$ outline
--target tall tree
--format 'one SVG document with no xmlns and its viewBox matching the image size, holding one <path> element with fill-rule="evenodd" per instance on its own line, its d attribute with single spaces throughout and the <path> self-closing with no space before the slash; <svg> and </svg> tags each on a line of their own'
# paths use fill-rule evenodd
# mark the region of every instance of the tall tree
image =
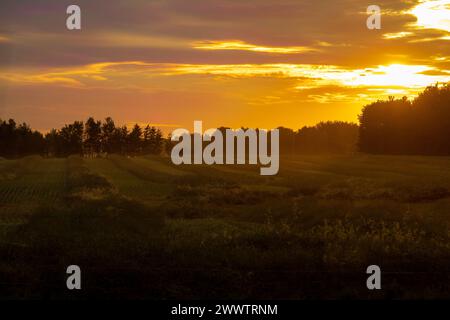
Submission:
<svg viewBox="0 0 450 320">
<path fill-rule="evenodd" d="M 84 144 L 84 154 L 94 155 L 100 153 L 101 149 L 101 121 L 95 121 L 91 116 L 85 123 L 84 137 L 85 135 Z"/>
<path fill-rule="evenodd" d="M 114 137 L 114 133 L 116 129 L 114 121 L 111 117 L 107 117 L 102 125 L 101 130 L 101 140 L 102 148 L 101 146 L 102 151 L 106 152 L 107 153 L 111 153 L 115 152 Z"/>
<path fill-rule="evenodd" d="M 0 120 L 0 156 L 9 157 L 17 157 L 32 154 L 42 154 L 45 150 L 45 143 L 43 135 L 36 131 L 31 130 L 28 124 L 24 123 L 17 125 L 15 121 L 9 118 L 8 122 Z"/>
<path fill-rule="evenodd" d="M 360 122 L 359 149 L 364 152 L 386 154 L 412 154 L 435 155 L 450 155 L 450 143 L 448 138 L 450 134 L 450 85 L 436 86 L 427 87 L 413 102 L 406 98 L 398 99 L 391 97 L 386 101 L 378 101 L 365 106 L 359 118 Z"/>
<path fill-rule="evenodd" d="M 148 125 L 144 128 L 143 137 L 143 152 L 149 154 L 160 154 L 163 148 L 163 136 L 161 131 L 155 127 L 153 126 Z"/>
<path fill-rule="evenodd" d="M 116 127 L 113 133 L 112 138 L 112 145 L 113 153 L 126 154 L 128 151 L 128 129 L 125 125 L 121 127 Z"/>
<path fill-rule="evenodd" d="M 59 146 L 60 150 L 64 155 L 79 154 L 81 155 L 83 152 L 83 122 L 79 121 L 76 121 L 72 124 L 66 125 L 61 129 L 59 133 L 59 137 L 61 145 Z"/>
<path fill-rule="evenodd" d="M 142 135 L 142 131 L 141 127 L 137 124 L 135 124 L 133 128 L 129 134 L 128 135 L 128 142 L 129 152 L 133 153 L 134 154 L 138 154 L 141 152 L 142 148 L 142 141 L 141 137 Z"/>
</svg>

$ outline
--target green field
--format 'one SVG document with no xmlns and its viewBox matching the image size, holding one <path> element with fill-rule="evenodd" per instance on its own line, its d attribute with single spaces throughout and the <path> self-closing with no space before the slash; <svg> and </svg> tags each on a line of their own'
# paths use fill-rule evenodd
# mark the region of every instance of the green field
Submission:
<svg viewBox="0 0 450 320">
<path fill-rule="evenodd" d="M 15 160 L 0 160 L 0 298 L 149 298 L 153 299 L 190 298 L 334 299 L 339 298 L 448 298 L 450 294 L 450 157 L 354 156 L 303 156 L 281 158 L 279 175 L 268 177 L 260 176 L 258 166 L 173 166 L 168 158 L 149 156 L 132 158 L 113 155 L 106 158 L 84 158 L 76 157 L 49 159 L 33 156 Z M 83 290 L 76 293 L 65 288 L 65 268 L 71 264 L 79 264 L 83 273 Z M 367 291 L 365 269 L 372 264 L 378 264 L 383 272 L 382 291 Z"/>
</svg>

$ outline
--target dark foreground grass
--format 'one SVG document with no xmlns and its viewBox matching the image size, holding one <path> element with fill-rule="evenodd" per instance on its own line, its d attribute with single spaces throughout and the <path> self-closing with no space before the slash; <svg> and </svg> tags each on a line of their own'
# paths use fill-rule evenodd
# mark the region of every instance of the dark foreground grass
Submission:
<svg viewBox="0 0 450 320">
<path fill-rule="evenodd" d="M 171 165 L 161 159 L 129 159 L 115 156 L 112 161 L 102 159 L 87 160 L 77 157 L 65 159 L 64 191 L 50 203 L 44 203 L 28 212 L 22 223 L 0 229 L 0 298 L 50 298 L 54 299 L 121 298 L 181 299 L 200 298 L 323 299 L 358 298 L 362 299 L 393 298 L 448 298 L 450 293 L 450 205 L 447 162 L 442 159 L 413 158 L 409 170 L 428 167 L 429 175 L 407 175 L 403 160 L 393 157 L 390 165 L 386 165 L 387 158 L 345 158 L 307 157 L 288 161 L 276 179 L 257 178 L 243 168 L 226 169 L 206 167 L 201 175 L 202 167 L 177 167 L 173 174 L 168 169 Z M 373 263 L 382 267 L 382 291 L 367 291 L 365 269 Z M 138 185 L 155 187 L 157 183 L 165 193 L 155 192 L 164 201 L 155 205 L 141 201 L 146 192 L 137 193 L 137 198 L 128 189 Z M 66 267 L 73 263 L 82 268 L 82 291 L 75 292 L 66 289 Z M 113 180 L 99 173 L 93 162 L 115 164 Z M 120 176 L 130 180 L 130 174 L 142 183 L 120 183 Z M 164 163 L 152 170 L 149 166 L 153 162 Z M 8 186 L 15 178 L 2 181 L 2 186 Z M 350 170 L 352 164 L 347 161 L 353 161 L 355 172 Z M 28 172 L 37 170 L 27 165 Z"/>
</svg>

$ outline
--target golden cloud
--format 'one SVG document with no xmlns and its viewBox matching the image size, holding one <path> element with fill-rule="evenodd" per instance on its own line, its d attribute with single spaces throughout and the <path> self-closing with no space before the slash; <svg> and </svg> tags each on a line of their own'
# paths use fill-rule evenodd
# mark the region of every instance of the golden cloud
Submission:
<svg viewBox="0 0 450 320">
<path fill-rule="evenodd" d="M 450 82 L 450 70 L 441 70 L 431 66 L 423 65 L 405 65 L 397 64 L 376 66 L 372 68 L 358 69 L 348 69 L 340 66 L 328 65 L 296 64 L 186 64 L 151 63 L 140 61 L 123 61 L 121 62 L 106 62 L 77 67 L 52 70 L 46 72 L 28 71 L 18 71 L 0 74 L 1 79 L 21 84 L 39 84 L 58 85 L 88 88 L 101 86 L 105 88 L 118 89 L 127 87 L 144 90 L 161 81 L 161 77 L 167 78 L 182 76 L 218 76 L 236 78 L 289 78 L 300 81 L 297 90 L 334 85 L 343 87 L 392 88 L 396 89 L 401 88 L 411 89 L 422 88 L 437 82 Z M 153 77 L 160 77 L 157 81 L 151 79 Z"/>
<path fill-rule="evenodd" d="M 265 53 L 286 54 L 294 54 L 307 52 L 314 51 L 318 51 L 315 49 L 310 47 L 300 46 L 276 47 L 260 46 L 251 44 L 238 40 L 229 40 L 227 41 L 198 41 L 192 43 L 192 47 L 196 49 L 207 50 L 226 50 L 245 51 L 249 51 Z"/>
<path fill-rule="evenodd" d="M 396 33 L 386 33 L 381 36 L 385 39 L 396 39 L 408 37 L 413 35 L 413 33 L 411 32 L 398 32 Z"/>
</svg>

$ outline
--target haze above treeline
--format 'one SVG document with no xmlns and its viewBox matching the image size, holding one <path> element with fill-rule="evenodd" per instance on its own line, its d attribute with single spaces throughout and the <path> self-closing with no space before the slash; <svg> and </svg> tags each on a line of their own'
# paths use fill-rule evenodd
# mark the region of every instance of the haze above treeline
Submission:
<svg viewBox="0 0 450 320">
<path fill-rule="evenodd" d="M 405 97 L 398 99 L 391 97 L 384 101 L 380 100 L 364 106 L 359 117 L 359 124 L 337 121 L 321 122 L 314 126 L 306 126 L 296 131 L 288 128 L 280 127 L 280 154 L 305 154 L 318 153 L 347 154 L 359 152 L 382 154 L 450 155 L 450 85 L 436 85 L 427 88 L 413 100 L 409 100 Z M 18 124 L 12 119 L 0 121 L 0 157 L 12 158 L 35 154 L 46 156 L 67 156 L 73 154 L 95 156 L 115 153 L 127 155 L 156 154 L 170 153 L 173 143 L 169 137 L 165 137 L 159 128 L 148 125 L 143 127 L 136 123 L 130 130 L 127 126 L 117 126 L 112 118 L 108 117 L 102 122 L 91 117 L 84 121 L 76 121 L 59 129 L 53 129 L 45 135 L 33 129 L 26 123 Z"/>
</svg>

